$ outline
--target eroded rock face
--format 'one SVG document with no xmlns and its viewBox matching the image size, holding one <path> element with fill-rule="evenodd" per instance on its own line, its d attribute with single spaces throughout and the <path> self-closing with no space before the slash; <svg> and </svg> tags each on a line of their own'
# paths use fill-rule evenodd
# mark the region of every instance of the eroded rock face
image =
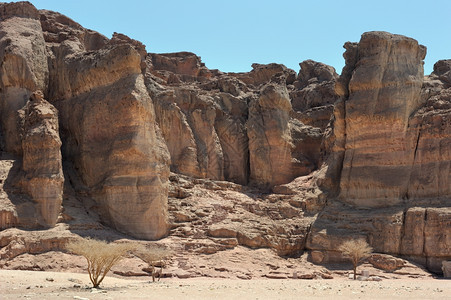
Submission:
<svg viewBox="0 0 451 300">
<path fill-rule="evenodd" d="M 357 50 L 359 58 L 348 85 L 349 95 L 345 102 L 346 146 L 340 184 L 341 191 L 340 199 L 357 205 L 376 206 L 382 206 L 396 203 L 407 196 L 410 173 L 414 160 L 416 140 L 408 134 L 409 120 L 410 115 L 422 105 L 420 94 L 423 78 L 423 66 L 422 61 L 426 53 L 425 47 L 420 45 L 414 40 L 406 37 L 380 32 L 371 32 L 363 34 Z"/>
<path fill-rule="evenodd" d="M 2 130 L 5 144 L 5 150 L 20 155 L 21 151 L 20 130 L 17 110 L 23 107 L 28 100 L 32 92 L 39 90 L 46 91 L 48 82 L 48 73 L 47 56 L 44 39 L 42 33 L 38 10 L 30 2 L 21 2 L 17 4 L 13 3 L 4 3 L 0 4 L 0 17 L 2 21 L 0 23 L 0 58 L 1 62 L 0 71 L 0 96 L 2 100 L 0 103 L 1 121 Z"/>
<path fill-rule="evenodd" d="M 269 83 L 262 88 L 259 98 L 252 102 L 249 111 L 249 118 L 247 124 L 247 129 L 249 140 L 250 166 L 250 180 L 259 185 L 271 187 L 277 185 L 287 183 L 299 176 L 308 174 L 315 169 L 314 161 L 318 159 L 318 151 L 321 138 L 321 134 L 317 131 L 313 130 L 309 132 L 307 127 L 295 119 L 290 119 L 291 104 L 286 86 L 275 83 Z M 314 151 L 308 151 L 308 145 Z M 309 143 L 305 139 L 310 139 Z M 310 155 L 311 160 L 307 159 Z"/>
<path fill-rule="evenodd" d="M 64 176 L 62 171 L 61 142 L 59 134 L 58 115 L 58 111 L 48 102 L 44 100 L 42 92 L 39 91 L 32 94 L 30 100 L 26 105 L 19 113 L 22 120 L 22 152 L 23 154 L 22 165 L 23 172 L 25 173 L 21 184 L 24 190 L 37 205 L 36 209 L 41 220 L 37 222 L 45 226 L 54 226 L 57 221 L 61 208 L 63 193 Z"/>
<path fill-rule="evenodd" d="M 48 11 L 37 11 L 30 3 L 23 2 L 15 4 L 2 4 L 0 8 L 2 15 L 2 52 L 3 62 L 1 71 L 2 85 L 2 133 L 5 139 L 5 151 L 23 155 L 23 178 L 18 185 L 13 183 L 13 172 L 6 179 L 9 197 L 15 197 L 13 202 L 6 201 L 1 227 L 17 224 L 26 227 L 38 225 L 54 226 L 59 215 L 62 200 L 63 182 L 57 107 L 63 134 L 64 152 L 67 162 L 75 166 L 89 196 L 96 199 L 103 220 L 123 232 L 139 237 L 153 239 L 163 237 L 167 232 L 167 198 L 168 159 L 167 148 L 155 123 L 153 105 L 145 87 L 142 72 L 145 54 L 139 44 L 116 33 L 111 41 L 97 33 L 86 29 L 63 15 Z M 25 104 L 30 94 L 37 89 L 43 90 L 54 107 L 37 94 L 18 114 L 17 110 Z M 27 203 L 30 199 L 38 204 L 34 208 Z M 21 160 L 12 160 L 14 168 Z M 22 197 L 19 193 L 25 193 L 30 198 Z"/>
<path fill-rule="evenodd" d="M 251 73 L 230 73 L 226 74 L 213 70 L 207 71 L 197 56 L 184 52 L 173 54 L 149 54 L 147 60 L 146 84 L 156 106 L 157 120 L 171 154 L 171 171 L 195 177 L 230 181 L 241 184 L 249 183 L 268 188 L 289 182 L 299 175 L 305 175 L 317 168 L 322 134 L 322 128 L 306 125 L 299 120 L 292 109 L 289 90 L 295 89 L 293 71 L 282 65 L 274 64 L 264 65 L 254 64 Z"/>
<path fill-rule="evenodd" d="M 291 165 L 291 151 L 293 147 L 289 125 L 289 113 L 291 106 L 287 90 L 284 86 L 271 83 L 262 88 L 261 94 L 259 98 L 251 104 L 247 126 L 249 141 L 250 163 L 250 169 L 251 179 L 259 184 L 271 186 L 289 182 L 292 178 Z"/>
<path fill-rule="evenodd" d="M 345 99 L 335 104 L 335 112 L 330 127 L 326 129 L 323 164 L 317 176 L 319 187 L 326 192 L 331 200 L 313 225 L 306 247 L 322 253 L 324 262 L 342 259 L 335 251 L 346 238 L 366 237 L 376 252 L 407 256 L 425 265 L 434 272 L 440 272 L 441 261 L 449 259 L 450 254 L 448 201 L 451 171 L 450 162 L 450 101 L 446 75 L 449 67 L 446 60 L 436 64 L 434 73 L 423 82 L 422 60 L 425 54 L 425 48 L 412 39 L 383 32 L 363 33 L 360 43 L 345 43 L 346 65 L 336 85 L 336 92 Z M 338 200 L 352 206 L 342 205 Z"/>
<path fill-rule="evenodd" d="M 139 237 L 153 239 L 163 237 L 167 231 L 167 206 L 166 202 L 168 169 L 166 164 L 168 159 L 166 147 L 159 139 L 156 131 L 153 105 L 144 85 L 144 78 L 141 72 L 141 61 L 139 53 L 129 44 L 121 44 L 104 48 L 94 52 L 72 55 L 57 63 L 61 65 L 62 70 L 54 77 L 71 78 L 69 82 L 63 82 L 58 85 L 60 89 L 54 92 L 54 100 L 61 113 L 63 127 L 66 133 L 66 154 L 74 163 L 83 181 L 90 190 L 93 197 L 98 201 L 104 220 L 119 230 Z"/>
<path fill-rule="evenodd" d="M 293 109 L 296 112 L 295 117 L 307 125 L 318 127 L 324 130 L 329 122 L 334 107 L 334 103 L 339 99 L 339 95 L 335 92 L 335 87 L 338 76 L 333 67 L 311 60 L 307 60 L 300 63 L 301 68 L 294 84 L 296 88 L 290 92 L 290 96 Z"/>
<path fill-rule="evenodd" d="M 255 195 L 252 188 L 224 181 L 213 181 L 206 179 L 194 179 L 181 175 L 171 174 L 171 191 L 169 195 L 170 214 L 173 221 L 172 237 L 183 237 L 184 249 L 199 254 L 211 254 L 229 249 L 234 249 L 238 244 L 252 249 L 267 248 L 273 249 L 281 256 L 295 256 L 300 254 L 305 246 L 308 228 L 315 217 L 304 213 L 307 203 L 302 203 L 297 194 L 287 195 L 278 195 L 274 194 L 265 196 Z M 300 177 L 297 182 L 302 193 L 307 193 L 311 177 L 307 178 Z"/>
<path fill-rule="evenodd" d="M 366 32 L 359 43 L 345 43 L 345 66 L 340 77 L 331 66 L 309 60 L 302 62 L 299 74 L 279 64 L 253 64 L 250 73 L 226 73 L 208 69 L 195 54 L 187 52 L 164 54 L 147 53 L 143 44 L 117 32 L 109 39 L 56 12 L 37 10 L 29 3 L 0 4 L 0 82 L 1 150 L 7 151 L 0 158 L 0 227 L 45 225 L 54 226 L 57 219 L 70 227 L 96 229 L 100 220 L 118 230 L 138 238 L 157 239 L 168 235 L 190 253 L 211 254 L 241 246 L 252 248 L 272 248 L 280 255 L 298 255 L 306 248 L 312 251 L 312 260 L 323 263 L 343 260 L 336 248 L 349 237 L 364 237 L 376 251 L 413 259 L 439 272 L 442 261 L 450 259 L 450 214 L 448 202 L 451 195 L 451 65 L 449 60 L 438 61 L 431 76 L 423 78 L 425 48 L 412 39 L 383 32 Z M 67 179 L 64 198 L 68 209 L 60 213 L 63 183 L 61 145 Z M 89 221 L 72 213 L 75 207 L 84 207 L 94 215 Z M 400 261 L 382 257 L 385 268 L 398 267 Z M 47 101 L 37 94 L 27 104 L 30 94 L 41 89 Z M 170 169 L 172 184 L 167 188 Z"/>
<path fill-rule="evenodd" d="M 407 262 L 405 260 L 394 257 L 389 255 L 383 254 L 372 254 L 368 259 L 369 263 L 371 263 L 374 267 L 387 271 L 392 272 L 398 269 L 403 267 Z"/>
<path fill-rule="evenodd" d="M 415 113 L 409 121 L 409 133 L 412 139 L 416 140 L 413 156 L 413 163 L 408 184 L 406 198 L 411 199 L 434 198 L 449 198 L 451 194 L 451 89 L 447 83 L 437 78 L 441 78 L 433 73 L 426 81 L 422 90 L 422 94 L 426 99 L 426 104 Z M 433 86 L 438 83 L 438 86 Z"/>
</svg>

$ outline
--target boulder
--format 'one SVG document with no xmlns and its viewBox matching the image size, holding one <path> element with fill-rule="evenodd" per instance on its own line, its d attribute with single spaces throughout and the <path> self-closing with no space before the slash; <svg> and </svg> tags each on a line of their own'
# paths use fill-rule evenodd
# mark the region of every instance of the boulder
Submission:
<svg viewBox="0 0 451 300">
<path fill-rule="evenodd" d="M 385 271 L 389 271 L 392 272 L 398 269 L 403 267 L 406 263 L 406 261 L 389 255 L 383 254 L 375 254 L 377 253 L 373 254 L 368 258 L 368 262 L 378 269 L 381 269 Z"/>
</svg>

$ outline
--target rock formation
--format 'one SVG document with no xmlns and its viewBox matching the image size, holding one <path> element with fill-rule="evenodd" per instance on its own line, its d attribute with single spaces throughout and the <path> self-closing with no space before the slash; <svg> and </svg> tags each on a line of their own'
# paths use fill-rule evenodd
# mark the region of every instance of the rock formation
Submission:
<svg viewBox="0 0 451 300">
<path fill-rule="evenodd" d="M 160 238 L 168 233 L 167 212 L 168 159 L 167 149 L 156 126 L 153 105 L 145 86 L 142 71 L 142 60 L 139 44 L 125 41 L 118 36 L 111 41 L 97 33 L 85 29 L 73 21 L 57 13 L 48 11 L 38 11 L 29 3 L 24 2 L 17 4 L 2 4 L 2 26 L 4 33 L 2 75 L 3 108 L 2 113 L 6 116 L 3 123 L 6 151 L 21 153 L 14 138 L 18 130 L 15 112 L 25 104 L 29 94 L 38 89 L 44 90 L 48 100 L 59 110 L 64 156 L 67 163 L 75 168 L 83 186 L 76 188 L 88 190 L 88 195 L 96 200 L 98 209 L 104 221 L 121 231 L 143 238 Z M 24 169 L 26 176 L 23 190 L 34 198 L 44 198 L 53 193 L 50 183 L 43 185 L 38 166 L 28 167 L 29 160 L 33 160 L 33 147 L 40 147 L 36 142 L 32 148 L 33 133 L 26 133 L 22 142 L 24 146 Z M 52 215 L 52 220 L 45 218 L 47 224 L 54 225 L 59 211 L 55 207 L 43 204 L 44 215 Z M 42 153 L 43 164 L 48 164 L 56 157 Z M 24 46 L 11 44 L 11 40 L 18 44 L 22 38 Z M 51 142 L 44 139 L 45 147 L 51 147 Z M 21 39 L 7 37 L 18 35 Z M 26 121 L 23 130 L 28 130 Z M 46 176 L 52 176 L 50 171 Z M 57 185 L 63 185 L 61 180 Z"/>
<path fill-rule="evenodd" d="M 23 189 L 38 205 L 37 209 L 38 215 L 42 217 L 44 226 L 54 226 L 57 221 L 61 208 L 63 193 L 64 176 L 62 171 L 61 142 L 59 135 L 58 112 L 51 104 L 44 100 L 42 92 L 39 91 L 32 94 L 30 100 L 19 112 L 22 119 L 22 167 L 24 174 L 22 181 Z"/>
<path fill-rule="evenodd" d="M 144 44 L 116 32 L 111 39 L 91 30 L 56 12 L 35 9 L 29 2 L 0 3 L 0 146 L 0 227 L 9 238 L 8 227 L 51 227 L 60 221 L 73 230 L 101 228 L 100 222 L 131 236 L 144 239 L 159 239 L 167 236 L 190 253 L 215 253 L 241 246 L 273 249 L 281 256 L 295 256 L 306 250 L 311 251 L 311 259 L 317 263 L 343 260 L 337 250 L 341 242 L 350 237 L 364 237 L 377 252 L 400 256 L 423 264 L 439 273 L 442 261 L 451 259 L 451 60 L 438 61 L 431 76 L 422 76 L 426 48 L 413 39 L 384 32 L 364 32 L 359 43 L 346 42 L 344 56 L 346 64 L 339 76 L 332 67 L 310 60 L 301 61 L 299 74 L 280 64 L 253 64 L 251 72 L 229 73 L 208 69 L 197 55 L 187 52 L 161 54 L 147 53 Z M 401 260 L 377 254 L 372 262 L 386 268 L 399 267 Z M 5 253 L 15 245 L 0 240 Z"/>
<path fill-rule="evenodd" d="M 21 154 L 21 142 L 19 132 L 17 110 L 23 107 L 33 92 L 37 90 L 47 91 L 48 77 L 47 56 L 44 39 L 41 28 L 39 12 L 30 4 L 26 2 L 19 3 L 9 3 L 2 4 L 0 11 L 0 54 L 0 58 L 2 62 L 0 74 L 1 119 L 2 133 L 4 138 L 5 150 L 17 154 Z"/>
<path fill-rule="evenodd" d="M 439 271 L 442 260 L 450 257 L 450 221 L 451 211 L 449 207 L 451 167 L 450 146 L 450 116 L 448 90 L 442 74 L 448 74 L 446 62 L 437 63 L 433 74 L 423 83 L 423 70 L 422 63 L 426 50 L 413 39 L 383 32 L 364 33 L 359 44 L 346 43 L 346 65 L 336 87 L 337 92 L 343 97 L 343 103 L 337 102 L 333 121 L 335 125 L 327 141 L 329 156 L 321 171 L 320 185 L 327 191 L 334 191 L 339 195 L 333 201 L 342 201 L 352 206 L 345 206 L 335 203 L 329 204 L 314 223 L 307 247 L 313 250 L 335 251 L 342 240 L 351 235 L 365 235 L 376 251 L 407 256 L 428 265 L 433 271 Z M 335 253 L 329 252 L 327 259 L 334 260 Z M 343 157 L 341 165 L 335 161 Z M 332 174 L 333 181 L 326 180 Z M 343 215 L 337 216 L 337 209 Z"/>
<path fill-rule="evenodd" d="M 322 134 L 322 129 L 301 123 L 296 117 L 290 102 L 289 90 L 296 90 L 294 84 L 296 77 L 293 70 L 289 70 L 284 65 L 272 64 L 266 65 L 254 64 L 252 72 L 225 74 L 215 70 L 209 70 L 200 62 L 200 58 L 191 53 L 184 52 L 171 54 L 149 54 L 147 59 L 148 69 L 146 76 L 148 88 L 156 107 L 157 119 L 171 155 L 171 171 L 195 177 L 230 181 L 241 184 L 252 184 L 269 189 L 276 185 L 291 182 L 295 177 L 308 174 L 317 167 Z M 319 99 L 315 105 L 321 105 Z"/>
</svg>

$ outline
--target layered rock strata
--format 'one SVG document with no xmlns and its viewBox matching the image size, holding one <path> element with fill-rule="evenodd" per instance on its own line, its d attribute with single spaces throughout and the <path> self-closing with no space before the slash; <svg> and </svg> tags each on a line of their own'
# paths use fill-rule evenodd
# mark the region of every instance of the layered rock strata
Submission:
<svg viewBox="0 0 451 300">
<path fill-rule="evenodd" d="M 446 62 L 437 62 L 434 73 L 423 82 L 423 70 L 422 63 L 426 50 L 413 39 L 383 32 L 371 32 L 362 35 L 360 43 L 346 43 L 346 65 L 336 87 L 343 100 L 336 103 L 333 124 L 325 138 L 325 150 L 327 154 L 318 181 L 322 189 L 329 193 L 329 204 L 314 223 L 306 246 L 314 251 L 323 250 L 323 261 L 342 259 L 336 251 L 343 240 L 358 236 L 367 238 L 376 251 L 409 257 L 426 265 L 435 272 L 440 272 L 441 262 L 451 256 L 449 196 L 451 170 L 450 143 L 451 113 L 446 78 L 449 67 Z M 352 206 L 342 206 L 332 201 L 340 201 Z"/>
<path fill-rule="evenodd" d="M 119 230 L 137 237 L 151 239 L 160 238 L 167 234 L 167 198 L 168 170 L 167 166 L 168 154 L 155 123 L 155 114 L 152 102 L 144 84 L 144 77 L 141 72 L 143 58 L 139 50 L 140 45 L 117 35 L 110 41 L 91 34 L 77 24 L 70 23 L 64 27 L 68 32 L 67 36 L 60 37 L 61 41 L 54 43 L 52 28 L 59 27 L 61 18 L 52 13 L 44 13 L 44 19 L 49 30 L 44 33 L 51 56 L 50 61 L 50 86 L 49 93 L 51 100 L 60 111 L 64 142 L 64 152 L 68 160 L 72 162 L 87 189 L 98 204 L 100 213 L 104 221 Z"/>
<path fill-rule="evenodd" d="M 423 60 L 426 53 L 425 47 L 418 44 L 415 40 L 401 36 L 378 32 L 370 32 L 363 35 L 357 47 L 358 59 L 355 64 L 347 89 L 349 94 L 345 101 L 345 127 L 346 140 L 344 157 L 340 183 L 340 199 L 353 203 L 358 206 L 383 206 L 395 204 L 402 199 L 409 197 L 408 188 L 412 166 L 414 162 L 416 137 L 409 135 L 409 118 L 422 104 L 420 95 L 423 79 Z"/>
<path fill-rule="evenodd" d="M 451 62 L 447 60 L 437 62 L 431 75 L 423 78 L 423 60 L 427 50 L 413 39 L 383 32 L 364 33 L 359 43 L 346 43 L 344 56 L 346 64 L 340 77 L 331 66 L 309 60 L 301 62 L 299 74 L 279 64 L 253 64 L 251 72 L 229 73 L 208 69 L 195 54 L 187 52 L 163 54 L 147 53 L 144 44 L 116 32 L 111 39 L 91 30 L 56 12 L 35 9 L 29 2 L 0 4 L 0 146 L 0 228 L 50 226 L 62 221 L 73 229 L 101 227 L 98 220 L 124 233 L 140 238 L 157 239 L 169 234 L 186 249 L 198 253 L 213 253 L 240 245 L 252 248 L 273 248 L 281 255 L 297 255 L 305 249 L 312 250 L 312 259 L 319 263 L 343 259 L 337 251 L 340 242 L 351 237 L 364 237 L 378 251 L 415 260 L 438 272 L 441 262 L 451 257 L 449 200 L 451 196 Z M 89 221 L 72 211 L 72 205 L 85 207 L 87 215 L 100 216 Z M 169 188 L 169 171 L 173 172 Z"/>
<path fill-rule="evenodd" d="M 30 94 L 37 89 L 42 90 L 48 99 L 59 111 L 64 156 L 67 163 L 73 165 L 83 185 L 76 188 L 93 198 L 104 221 L 119 230 L 141 238 L 155 239 L 166 235 L 168 230 L 167 201 L 168 170 L 167 163 L 169 159 L 166 146 L 156 125 L 153 105 L 144 83 L 145 55 L 142 44 L 117 34 L 110 40 L 95 32 L 86 29 L 63 15 L 49 11 L 38 11 L 30 3 L 23 2 L 16 4 L 2 4 L 2 66 L 2 128 L 6 151 L 21 154 L 23 149 L 23 163 L 25 175 L 21 185 L 22 191 L 40 204 L 39 210 L 44 218 L 44 224 L 50 226 L 56 223 L 62 198 L 62 185 L 61 158 L 56 157 L 60 146 L 57 118 L 51 131 L 41 130 L 43 134 L 35 134 L 40 127 L 35 118 L 46 124 L 51 117 L 38 105 L 31 104 L 23 109 L 23 141 L 17 138 L 20 131 L 17 110 L 24 106 Z M 43 182 L 44 178 L 60 179 Z M 36 151 L 40 144 L 44 151 Z M 49 167 L 44 173 L 43 166 Z"/>
</svg>

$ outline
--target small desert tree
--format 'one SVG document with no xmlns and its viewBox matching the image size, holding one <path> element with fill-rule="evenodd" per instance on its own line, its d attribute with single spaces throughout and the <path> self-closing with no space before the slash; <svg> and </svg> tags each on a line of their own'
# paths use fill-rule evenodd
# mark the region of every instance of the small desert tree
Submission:
<svg viewBox="0 0 451 300">
<path fill-rule="evenodd" d="M 373 250 L 364 239 L 352 239 L 342 243 L 338 249 L 344 256 L 350 259 L 353 265 L 354 277 L 354 281 L 356 278 L 357 266 L 361 261 L 369 256 Z"/>
<path fill-rule="evenodd" d="M 80 239 L 66 243 L 66 249 L 75 254 L 83 256 L 86 258 L 88 265 L 88 270 L 89 276 L 94 288 L 97 288 L 103 280 L 106 275 L 115 264 L 120 261 L 123 256 L 129 251 L 134 249 L 135 245 L 122 243 L 122 244 L 108 243 L 104 241 L 97 240 L 89 238 L 84 239 Z"/>
<path fill-rule="evenodd" d="M 154 281 L 157 276 L 159 281 L 162 275 L 162 271 L 166 263 L 166 260 L 172 255 L 172 251 L 162 246 L 152 245 L 148 247 L 141 246 L 143 247 L 138 248 L 136 255 L 141 258 L 145 262 L 147 263 L 151 271 L 152 280 Z M 157 271 L 156 267 L 160 267 L 160 271 Z"/>
</svg>

